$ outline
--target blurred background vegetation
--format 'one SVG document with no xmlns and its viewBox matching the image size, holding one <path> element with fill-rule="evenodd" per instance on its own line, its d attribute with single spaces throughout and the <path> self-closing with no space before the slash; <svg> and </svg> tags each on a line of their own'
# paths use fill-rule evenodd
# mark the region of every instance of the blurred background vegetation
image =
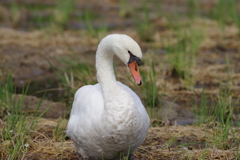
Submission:
<svg viewBox="0 0 240 160">
<path fill-rule="evenodd" d="M 234 158 L 239 157 L 239 130 L 233 127 L 239 126 L 240 116 L 240 21 L 240 1 L 236 0 L 108 0 L 99 1 L 95 0 L 57 0 L 53 1 L 39 0 L 0 0 L 0 115 L 1 119 L 0 124 L 0 156 L 16 159 L 28 153 L 28 143 L 33 148 L 30 153 L 36 154 L 37 146 L 32 142 L 33 136 L 28 133 L 33 132 L 38 122 L 28 117 L 30 113 L 34 116 L 47 116 L 43 113 L 51 116 L 62 117 L 54 127 L 51 143 L 65 141 L 64 126 L 62 122 L 66 125 L 64 118 L 68 118 L 75 91 L 83 85 L 97 83 L 95 67 L 95 54 L 98 44 L 102 38 L 109 34 L 116 33 L 127 34 L 137 41 L 143 50 L 143 64 L 140 69 L 143 81 L 143 86 L 139 87 L 135 85 L 127 67 L 118 60 L 114 61 L 117 79 L 132 88 L 141 98 L 152 120 L 152 127 L 166 124 L 194 124 L 203 127 L 208 135 L 201 142 L 205 151 L 201 152 L 200 157 L 208 159 L 211 154 L 207 149 L 212 148 L 229 151 Z M 160 145 L 165 149 L 178 145 L 177 141 L 173 136 Z M 194 153 L 186 156 L 188 160 L 195 156 Z M 15 97 L 16 93 L 22 95 L 22 99 Z M 183 117 L 184 121 L 175 121 L 179 117 Z M 66 156 L 74 153 L 63 151 Z M 47 107 L 54 105 L 59 107 L 53 109 Z M 37 100 L 30 96 L 38 96 Z M 26 108 L 34 104 L 34 108 Z M 151 147 L 156 143 L 151 141 Z M 183 143 L 190 143 L 184 139 Z"/>
</svg>

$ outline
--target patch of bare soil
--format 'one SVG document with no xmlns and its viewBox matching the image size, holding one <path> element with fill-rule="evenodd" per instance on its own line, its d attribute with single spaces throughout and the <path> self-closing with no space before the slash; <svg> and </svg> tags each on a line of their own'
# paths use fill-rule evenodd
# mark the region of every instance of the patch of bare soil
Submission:
<svg viewBox="0 0 240 160">
<path fill-rule="evenodd" d="M 2 38 L 0 42 L 0 53 L 1 57 L 0 62 L 0 66 L 1 70 L 5 70 L 5 74 L 7 73 L 6 71 L 10 71 L 13 75 L 15 85 L 20 87 L 27 84 L 32 81 L 38 81 L 43 80 L 49 77 L 56 77 L 51 67 L 50 63 L 54 66 L 59 66 L 63 65 L 60 63 L 61 59 L 71 56 L 71 52 L 67 46 L 71 45 L 74 52 L 80 54 L 79 61 L 83 61 L 83 57 L 90 60 L 94 63 L 94 58 L 87 58 L 90 56 L 89 52 L 97 47 L 97 40 L 88 39 L 81 39 L 81 34 L 77 35 L 74 33 L 68 32 L 64 32 L 61 36 L 61 34 L 54 35 L 54 34 L 49 35 L 44 31 L 24 32 L 11 29 L 4 28 L 0 28 L 0 34 Z"/>
</svg>

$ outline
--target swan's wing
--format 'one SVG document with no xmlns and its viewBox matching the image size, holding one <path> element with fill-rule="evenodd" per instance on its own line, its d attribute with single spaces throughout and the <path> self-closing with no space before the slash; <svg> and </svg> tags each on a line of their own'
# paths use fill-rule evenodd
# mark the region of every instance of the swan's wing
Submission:
<svg viewBox="0 0 240 160">
<path fill-rule="evenodd" d="M 143 118 L 147 125 L 147 123 L 150 123 L 149 117 L 147 113 L 145 108 L 142 103 L 141 100 L 135 92 L 127 86 L 125 85 L 120 82 L 118 82 L 121 86 L 129 92 L 133 97 L 140 113 L 143 117 Z"/>
<path fill-rule="evenodd" d="M 137 106 L 138 110 L 140 114 L 141 119 L 140 121 L 141 125 L 138 125 L 142 127 L 141 128 L 138 134 L 138 139 L 140 140 L 135 142 L 135 147 L 133 147 L 133 151 L 134 150 L 142 143 L 146 136 L 148 132 L 148 128 L 150 127 L 150 119 L 147 113 L 145 108 L 142 103 L 141 100 L 135 92 L 133 91 L 127 86 L 119 82 L 118 83 L 133 96 L 133 100 L 134 99 Z"/>
<path fill-rule="evenodd" d="M 99 84 L 95 84 L 97 85 L 89 85 L 81 87 L 75 94 L 70 117 L 68 124 L 67 130 L 67 134 L 72 138 L 78 135 L 88 134 L 88 132 L 91 132 L 94 127 L 92 126 L 94 125 L 98 125 L 99 122 L 104 108 L 104 103 L 101 89 Z"/>
</svg>

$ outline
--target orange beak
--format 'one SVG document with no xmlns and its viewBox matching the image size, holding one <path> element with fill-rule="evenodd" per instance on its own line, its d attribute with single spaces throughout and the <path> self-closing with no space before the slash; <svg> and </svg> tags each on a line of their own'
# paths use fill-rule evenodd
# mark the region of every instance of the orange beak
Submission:
<svg viewBox="0 0 240 160">
<path fill-rule="evenodd" d="M 142 83 L 142 81 L 140 73 L 139 67 L 137 63 L 137 62 L 134 61 L 134 62 L 129 63 L 128 65 L 132 75 L 134 79 L 137 84 L 137 85 L 141 85 Z"/>
</svg>

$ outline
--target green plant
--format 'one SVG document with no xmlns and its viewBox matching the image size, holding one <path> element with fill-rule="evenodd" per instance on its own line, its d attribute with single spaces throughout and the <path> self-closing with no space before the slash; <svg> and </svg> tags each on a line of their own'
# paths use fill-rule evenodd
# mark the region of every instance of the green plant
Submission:
<svg viewBox="0 0 240 160">
<path fill-rule="evenodd" d="M 235 23 L 235 24 L 239 29 L 240 27 L 240 17 L 237 9 L 238 3 L 236 0 L 229 0 L 227 1 L 223 0 L 219 0 L 216 6 L 213 11 L 213 17 L 219 22 L 223 29 L 229 22 L 231 22 Z M 227 8 L 227 12 L 226 10 Z"/>
<path fill-rule="evenodd" d="M 90 66 L 78 60 L 79 59 L 76 54 L 75 55 L 73 52 L 72 57 L 61 59 L 59 59 L 59 61 L 62 65 L 64 67 L 56 67 L 51 64 L 51 62 L 49 62 L 50 65 L 54 72 L 57 76 L 59 78 L 61 87 L 64 88 L 65 92 L 65 100 L 66 106 L 71 106 L 73 99 L 75 93 L 79 87 L 85 85 L 89 84 L 93 84 L 97 83 L 97 81 L 94 75 L 95 75 L 95 70 L 94 66 Z"/>
<path fill-rule="evenodd" d="M 34 24 L 31 29 L 31 30 L 38 29 L 44 29 L 44 27 L 47 27 L 53 23 L 53 16 L 45 15 L 40 14 L 44 11 L 46 11 L 52 9 L 52 10 L 54 9 L 53 6 L 44 4 L 34 4 L 24 3 L 24 8 L 30 12 L 31 14 L 32 15 L 28 18 L 28 22 L 32 22 L 30 23 Z"/>
<path fill-rule="evenodd" d="M 66 24 L 68 21 L 70 17 L 70 13 L 71 13 L 74 7 L 75 0 L 59 0 L 61 1 L 57 1 L 55 10 L 53 14 L 53 25 L 58 27 L 62 27 L 62 26 L 66 25 Z"/>
<path fill-rule="evenodd" d="M 228 55 L 226 55 L 226 62 L 228 74 L 228 83 L 227 81 L 228 85 L 228 87 L 231 91 L 233 85 L 232 80 L 233 82 L 232 69 L 230 63 L 230 61 Z"/>
<path fill-rule="evenodd" d="M 143 10 L 142 14 L 136 14 L 135 17 L 136 17 L 135 20 L 137 21 L 135 21 L 138 34 L 142 40 L 149 42 L 153 41 L 153 29 L 150 18 L 149 13 L 149 11 L 146 0 L 143 0 L 142 3 L 142 10 Z M 135 12 L 138 13 L 140 12 Z"/>
<path fill-rule="evenodd" d="M 92 21 L 97 17 L 94 13 L 89 10 L 85 10 L 84 13 L 84 18 L 83 20 L 86 25 L 86 28 L 89 34 L 94 37 L 97 37 L 99 42 L 100 42 L 101 39 L 105 36 L 106 36 L 108 29 L 104 18 L 101 19 L 101 22 L 99 26 L 98 27 L 98 28 L 93 26 Z"/>
<path fill-rule="evenodd" d="M 87 9 L 84 13 L 84 21 L 86 25 L 87 29 L 90 34 L 90 35 L 95 36 L 96 35 L 96 31 L 93 26 L 92 23 L 93 17 L 94 19 L 94 14 L 88 10 Z"/>
<path fill-rule="evenodd" d="M 198 103 L 197 105 L 196 101 L 193 107 L 196 115 L 196 120 L 198 124 L 206 124 L 204 123 L 215 121 L 215 118 L 210 115 L 213 115 L 214 113 L 214 108 L 212 104 L 208 104 L 208 98 L 209 98 L 205 93 L 205 91 L 204 86 L 202 89 L 200 105 L 198 107 Z"/>
<path fill-rule="evenodd" d="M 58 120 L 54 133 L 54 137 L 55 141 L 59 141 L 63 142 L 65 140 L 66 136 L 65 131 L 67 124 L 67 120 L 64 118 L 63 120 L 62 118 Z"/>
<path fill-rule="evenodd" d="M 17 2 L 17 1 L 14 0 L 11 4 L 10 11 L 11 9 L 11 18 L 13 25 L 13 27 L 16 27 L 14 28 L 18 27 L 20 21 L 21 15 L 21 9 Z"/>
<path fill-rule="evenodd" d="M 188 0 L 187 3 L 188 11 L 188 15 L 191 21 L 193 21 L 197 15 L 197 5 L 195 0 Z"/>
<path fill-rule="evenodd" d="M 9 114 L 10 107 L 12 94 L 14 93 L 14 89 L 12 79 L 12 77 L 9 73 L 5 81 L 8 83 L 3 83 L 3 81 L 0 85 L 0 89 L 1 87 L 0 92 L 0 117 L 3 118 L 4 118 L 4 115 Z"/>
<path fill-rule="evenodd" d="M 15 95 L 13 101 L 13 94 L 15 93 L 15 89 L 12 82 L 11 76 L 9 75 L 7 79 L 6 84 L 0 86 L 1 87 L 0 98 L 1 105 L 0 107 L 7 107 L 6 116 L 3 115 L 3 118 L 6 123 L 1 126 L 0 139 L 0 146 L 1 159 L 20 159 L 25 156 L 24 155 L 28 149 L 29 145 L 30 134 L 31 132 L 34 128 L 37 123 L 38 119 L 46 112 L 46 110 L 42 112 L 40 116 L 36 118 L 36 115 L 42 101 L 40 101 L 36 107 L 35 111 L 32 116 L 29 116 L 27 110 L 24 114 L 22 111 L 22 107 L 23 101 L 28 89 L 28 86 L 23 92 L 21 98 L 17 99 Z"/>
<path fill-rule="evenodd" d="M 207 124 L 208 125 L 213 126 L 214 133 L 212 135 L 213 142 L 211 144 L 219 148 L 225 149 L 230 148 L 230 146 L 234 145 L 234 143 L 228 143 L 230 134 L 233 138 L 232 137 L 232 141 L 238 141 L 238 139 L 236 135 L 235 137 L 236 131 L 235 127 L 234 129 L 233 118 L 233 111 L 234 105 L 231 100 L 231 91 L 220 86 L 220 90 L 217 98 L 214 104 L 209 105 L 208 103 L 208 99 L 204 92 L 204 88 L 203 90 L 201 98 L 201 103 L 199 107 L 197 108 L 196 106 L 196 112 L 197 118 L 200 122 L 197 124 L 203 125 Z"/>
<path fill-rule="evenodd" d="M 127 5 L 127 0 L 121 0 L 120 3 L 120 12 L 119 13 L 120 17 L 125 17 L 127 14 L 127 9 L 126 11 Z"/>
<path fill-rule="evenodd" d="M 141 71 L 142 78 L 144 83 L 143 86 L 143 90 L 146 107 L 147 106 L 151 108 L 155 108 L 159 103 L 158 99 L 159 97 L 157 87 L 156 80 L 157 82 L 155 67 L 155 65 L 152 61 L 151 63 L 151 69 L 150 71 L 146 73 L 146 71 Z"/>
<path fill-rule="evenodd" d="M 191 70 L 196 64 L 196 54 L 199 49 L 201 43 L 203 39 L 203 35 L 202 31 L 197 31 L 196 29 L 190 28 L 185 29 L 180 29 L 180 25 L 176 31 L 177 43 L 177 44 L 173 46 L 166 46 L 166 50 L 167 50 L 169 56 L 169 60 L 172 72 L 172 76 L 174 77 L 181 78 L 184 80 L 184 86 L 189 89 L 195 84 L 195 81 L 194 76 L 191 71 Z"/>
</svg>

